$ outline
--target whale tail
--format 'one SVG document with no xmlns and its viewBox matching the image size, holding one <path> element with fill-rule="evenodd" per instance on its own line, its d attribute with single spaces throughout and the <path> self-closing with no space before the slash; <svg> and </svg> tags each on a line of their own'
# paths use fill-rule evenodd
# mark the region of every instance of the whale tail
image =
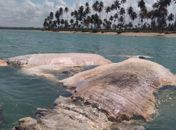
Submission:
<svg viewBox="0 0 176 130">
<path fill-rule="evenodd" d="M 8 64 L 7 61 L 0 59 L 0 67 L 4 67 L 9 65 Z"/>
</svg>

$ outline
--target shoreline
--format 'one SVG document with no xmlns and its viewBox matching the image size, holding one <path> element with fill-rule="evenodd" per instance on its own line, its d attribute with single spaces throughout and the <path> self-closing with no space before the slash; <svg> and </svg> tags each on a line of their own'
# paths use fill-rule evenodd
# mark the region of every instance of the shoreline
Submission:
<svg viewBox="0 0 176 130">
<path fill-rule="evenodd" d="M 169 37 L 173 38 L 171 37 L 176 37 L 176 32 L 168 32 L 164 33 L 163 31 L 163 33 L 155 32 L 124 32 L 120 33 L 116 32 L 99 32 L 83 31 L 65 31 L 63 30 L 59 31 L 55 31 L 43 30 L 40 28 L 19 28 L 21 27 L 12 28 L 0 27 L 0 30 L 30 30 L 34 31 L 49 32 L 63 33 L 68 34 L 86 34 L 101 35 L 109 35 L 124 36 L 142 37 Z"/>
<path fill-rule="evenodd" d="M 176 33 L 167 33 L 169 34 L 164 33 L 150 32 L 127 32 L 119 33 L 119 34 L 116 32 L 103 32 L 105 33 L 99 32 L 95 33 L 91 32 L 87 32 L 75 31 L 57 31 L 60 33 L 64 33 L 73 34 L 71 33 L 80 34 L 88 34 L 103 35 L 112 35 L 123 36 L 127 36 L 142 37 L 157 37 L 155 36 L 160 37 L 176 37 Z"/>
</svg>

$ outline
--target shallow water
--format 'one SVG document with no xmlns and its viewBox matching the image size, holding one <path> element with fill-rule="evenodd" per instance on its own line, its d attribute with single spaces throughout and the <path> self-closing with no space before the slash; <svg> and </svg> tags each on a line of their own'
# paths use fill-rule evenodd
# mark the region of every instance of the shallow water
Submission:
<svg viewBox="0 0 176 130">
<path fill-rule="evenodd" d="M 47 32 L 35 31 L 28 31 L 6 30 L 0 30 L 0 58 L 4 58 L 33 53 L 42 53 L 55 52 L 59 53 L 66 52 L 83 52 L 96 53 L 104 56 L 110 59 L 115 62 L 121 61 L 126 59 L 118 56 L 120 55 L 147 55 L 153 57 L 152 61 L 153 60 L 169 68 L 172 72 L 176 73 L 176 38 L 152 37 L 129 37 L 121 36 L 105 35 L 83 34 L 68 34 Z M 9 130 L 16 122 L 20 118 L 28 116 L 34 116 L 37 107 L 52 107 L 52 105 L 57 96 L 62 95 L 68 95 L 68 93 L 54 84 L 45 80 L 39 78 L 27 76 L 23 75 L 20 71 L 12 68 L 0 68 L 0 103 L 3 107 L 4 123 L 0 126 L 0 130 Z M 155 118 L 155 120 L 147 124 L 146 127 L 149 130 L 176 130 L 176 90 L 165 90 L 160 92 L 160 96 L 161 102 L 159 109 L 160 114 Z"/>
</svg>

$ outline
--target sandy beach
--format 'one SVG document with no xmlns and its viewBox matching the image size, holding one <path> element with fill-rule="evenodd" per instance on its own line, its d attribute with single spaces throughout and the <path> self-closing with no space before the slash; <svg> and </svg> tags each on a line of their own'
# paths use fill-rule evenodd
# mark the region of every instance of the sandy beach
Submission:
<svg viewBox="0 0 176 130">
<path fill-rule="evenodd" d="M 128 36 L 132 36 L 136 37 L 140 36 L 144 37 L 143 36 L 153 37 L 151 36 L 157 37 L 155 36 L 168 37 L 176 37 L 176 33 L 168 33 L 170 34 L 162 33 L 158 33 L 150 32 L 152 33 L 148 32 L 150 33 L 142 32 L 129 32 L 119 33 L 119 34 L 115 32 L 103 32 L 105 33 L 99 32 L 95 33 L 89 32 L 73 31 L 58 31 L 61 33 L 69 33 L 84 34 L 91 34 L 106 35 L 113 35 Z"/>
<path fill-rule="evenodd" d="M 141 32 L 137 33 L 133 32 L 125 32 L 127 33 L 122 33 L 119 35 L 126 36 L 147 36 L 151 37 L 152 36 L 156 36 L 169 37 L 176 37 L 176 33 L 172 33 L 168 34 L 164 33 L 149 33 Z"/>
</svg>

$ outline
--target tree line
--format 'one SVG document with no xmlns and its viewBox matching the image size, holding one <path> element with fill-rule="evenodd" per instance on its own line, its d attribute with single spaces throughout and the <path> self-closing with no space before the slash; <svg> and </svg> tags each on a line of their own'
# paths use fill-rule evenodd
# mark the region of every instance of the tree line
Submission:
<svg viewBox="0 0 176 130">
<path fill-rule="evenodd" d="M 145 0 L 141 0 L 137 1 L 137 5 L 140 11 L 139 12 L 135 11 L 134 7 L 131 6 L 127 7 L 125 6 L 126 0 L 114 0 L 114 1 L 111 5 L 107 6 L 101 1 L 96 1 L 91 5 L 87 2 L 86 1 L 85 5 L 78 6 L 80 7 L 72 11 L 67 7 L 61 7 L 55 12 L 50 12 L 49 16 L 46 17 L 44 21 L 43 26 L 44 30 L 48 30 L 55 31 L 63 30 L 86 31 L 91 31 L 95 32 L 100 31 L 115 31 L 119 32 L 126 31 L 150 31 L 155 32 L 172 31 L 176 31 L 176 12 L 169 12 L 168 9 L 171 4 L 176 4 L 176 0 L 158 0 L 153 4 L 151 8 L 147 8 Z"/>
</svg>

